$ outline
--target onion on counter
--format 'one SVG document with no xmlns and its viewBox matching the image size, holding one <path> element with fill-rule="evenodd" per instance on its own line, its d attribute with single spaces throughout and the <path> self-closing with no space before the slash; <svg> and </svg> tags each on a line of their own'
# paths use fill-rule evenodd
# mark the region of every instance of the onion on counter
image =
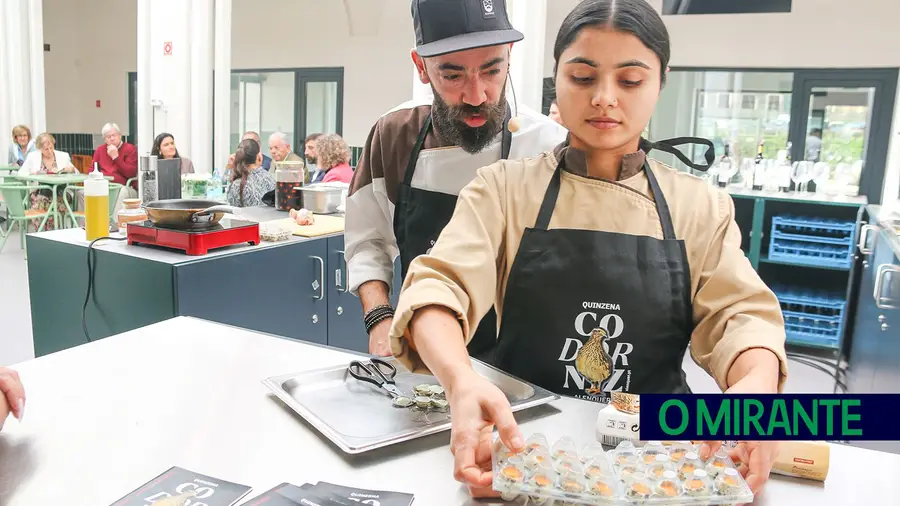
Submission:
<svg viewBox="0 0 900 506">
<path fill-rule="evenodd" d="M 302 209 L 298 210 L 291 209 L 289 214 L 295 221 L 298 225 L 303 226 L 311 225 L 315 223 L 315 219 L 313 213 L 312 213 L 306 209 Z"/>
</svg>

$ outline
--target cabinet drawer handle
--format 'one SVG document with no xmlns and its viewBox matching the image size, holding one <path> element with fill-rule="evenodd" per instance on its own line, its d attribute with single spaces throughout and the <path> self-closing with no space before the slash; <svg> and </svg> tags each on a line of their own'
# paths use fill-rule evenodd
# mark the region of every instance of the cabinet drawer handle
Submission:
<svg viewBox="0 0 900 506">
<path fill-rule="evenodd" d="M 859 251 L 864 255 L 869 255 L 872 253 L 872 249 L 867 247 L 868 239 L 868 235 L 870 231 L 878 230 L 878 226 L 867 224 L 863 225 L 860 231 L 858 246 Z"/>
<path fill-rule="evenodd" d="M 888 303 L 882 303 L 882 300 L 889 300 L 893 303 L 893 299 L 887 299 L 882 296 L 884 282 L 889 276 L 900 272 L 900 267 L 890 264 L 883 264 L 878 267 L 873 295 L 877 308 L 887 310 L 900 308 L 900 306 Z"/>
<path fill-rule="evenodd" d="M 346 260 L 345 255 L 345 251 L 339 249 L 338 253 L 344 266 L 343 270 L 342 272 L 339 268 L 338 272 L 341 272 L 341 276 L 336 276 L 336 287 L 340 293 L 349 293 L 349 278 Z M 344 280 L 341 284 L 341 277 Z"/>
<path fill-rule="evenodd" d="M 311 256 L 311 258 L 318 261 L 319 265 L 319 278 L 317 282 L 312 286 L 318 287 L 319 295 L 314 297 L 315 300 L 320 300 L 324 299 L 325 295 L 324 288 L 325 262 L 321 257 L 315 256 Z"/>
</svg>

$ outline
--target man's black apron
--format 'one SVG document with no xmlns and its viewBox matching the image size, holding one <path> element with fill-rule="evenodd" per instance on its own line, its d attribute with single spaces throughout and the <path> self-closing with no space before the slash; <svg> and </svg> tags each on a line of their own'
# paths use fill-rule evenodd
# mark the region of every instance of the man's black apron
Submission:
<svg viewBox="0 0 900 506">
<path fill-rule="evenodd" d="M 433 247 L 441 232 L 451 219 L 455 209 L 458 197 L 454 195 L 414 188 L 412 182 L 419 155 L 428 134 L 432 129 L 432 118 L 430 113 L 426 118 L 410 155 L 403 182 L 400 186 L 398 198 L 394 213 L 394 231 L 400 253 L 403 277 L 405 277 L 412 260 L 425 253 Z M 491 361 L 497 341 L 496 312 L 492 307 L 479 324 L 468 346 L 469 354 L 474 357 L 486 362 Z M 508 106 L 502 130 L 501 147 L 501 159 L 507 159 L 510 152 L 512 136 L 507 126 L 511 116 Z M 455 170 L 452 166 L 446 170 Z"/>
<path fill-rule="evenodd" d="M 635 393 L 690 393 L 681 364 L 693 330 L 690 271 L 684 242 L 676 237 L 669 208 L 655 176 L 646 161 L 643 168 L 655 201 L 664 238 L 585 230 L 548 228 L 558 197 L 565 163 L 562 157 L 547 189 L 534 227 L 526 229 L 509 275 L 494 366 L 558 394 L 607 403 L 611 390 Z M 672 145 L 690 142 L 711 145 L 707 140 L 691 138 L 640 144 L 645 151 L 655 148 L 681 155 Z M 707 152 L 707 167 L 697 166 L 681 156 L 682 160 L 698 170 L 706 170 L 712 162 L 712 150 Z"/>
</svg>

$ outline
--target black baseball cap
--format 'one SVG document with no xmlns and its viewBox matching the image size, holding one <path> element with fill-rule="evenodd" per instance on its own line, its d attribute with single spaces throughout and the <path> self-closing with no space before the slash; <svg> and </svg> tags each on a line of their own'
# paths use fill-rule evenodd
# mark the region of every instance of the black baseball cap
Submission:
<svg viewBox="0 0 900 506">
<path fill-rule="evenodd" d="M 416 36 L 416 50 L 421 57 L 432 57 L 455 52 L 522 41 L 524 35 L 513 28 L 508 19 L 506 0 L 412 0 L 412 14 Z"/>
</svg>

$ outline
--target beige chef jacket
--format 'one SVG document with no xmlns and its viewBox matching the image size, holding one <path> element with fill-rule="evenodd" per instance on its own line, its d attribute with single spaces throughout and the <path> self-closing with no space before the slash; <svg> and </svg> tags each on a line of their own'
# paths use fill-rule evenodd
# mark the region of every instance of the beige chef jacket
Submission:
<svg viewBox="0 0 900 506">
<path fill-rule="evenodd" d="M 525 229 L 532 227 L 559 157 L 566 157 L 566 170 L 562 173 L 560 193 L 548 228 L 583 229 L 663 238 L 663 232 L 646 175 L 641 169 L 646 154 L 639 152 L 626 155 L 618 182 L 587 177 L 584 153 L 563 144 L 553 151 L 523 160 L 503 160 L 479 170 L 475 179 L 460 194 L 454 216 L 431 251 L 412 262 L 401 293 L 390 333 L 393 353 L 410 370 L 427 373 L 427 369 L 405 336 L 413 311 L 433 304 L 447 307 L 458 314 L 466 341 L 470 340 L 477 324 L 494 304 L 497 310 L 498 328 L 502 325 L 504 296 L 509 275 Z M 733 362 L 743 351 L 753 348 L 766 348 L 778 355 L 781 365 L 780 391 L 787 375 L 784 322 L 778 299 L 759 277 L 741 249 L 741 233 L 734 219 L 734 207 L 730 195 L 694 176 L 648 160 L 670 208 L 676 236 L 685 242 L 690 267 L 693 323 L 690 347 L 692 358 L 712 376 L 723 390 L 727 388 L 727 374 Z"/>
</svg>

